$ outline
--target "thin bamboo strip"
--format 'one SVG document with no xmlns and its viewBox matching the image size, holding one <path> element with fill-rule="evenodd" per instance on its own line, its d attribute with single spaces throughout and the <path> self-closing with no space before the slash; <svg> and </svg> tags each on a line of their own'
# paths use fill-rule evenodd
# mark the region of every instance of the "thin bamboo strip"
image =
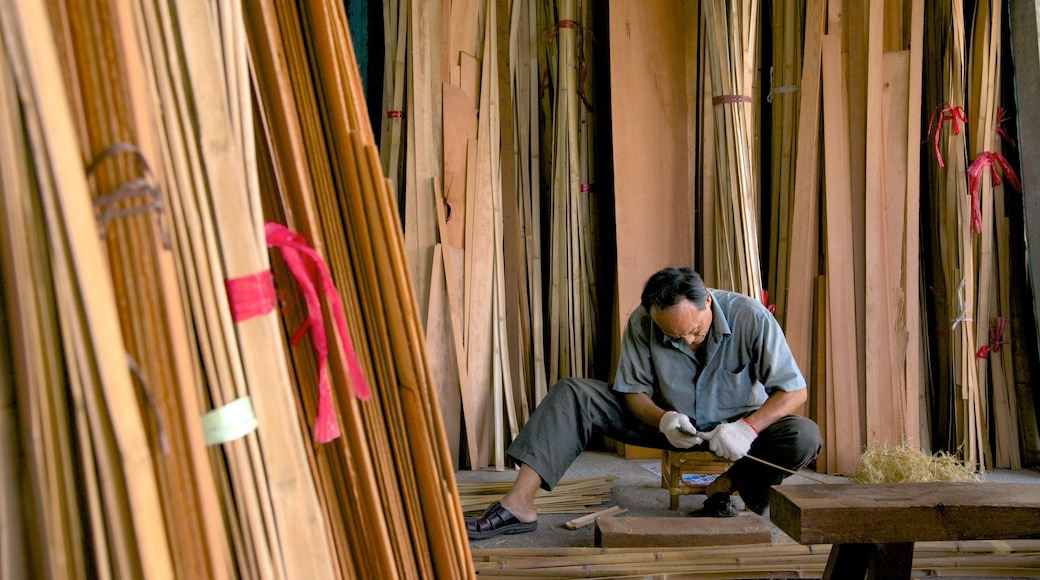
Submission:
<svg viewBox="0 0 1040 580">
<path fill-rule="evenodd" d="M 506 352 L 503 358 L 506 402 L 511 441 L 528 418 L 525 366 L 522 362 L 524 344 L 528 342 L 522 327 L 521 293 L 527 282 L 523 278 L 524 269 L 520 258 L 521 240 L 519 217 L 519 197 L 520 193 L 518 143 L 513 73 L 509 63 L 516 53 L 515 27 L 513 23 L 519 12 L 519 1 L 513 6 L 511 0 L 496 0 L 494 50 L 497 80 L 495 87 L 499 102 L 497 113 L 500 129 L 500 215 L 501 261 L 498 269 L 500 294 L 502 298 L 500 339 Z M 513 281 L 506 278 L 508 272 Z"/>
<path fill-rule="evenodd" d="M 404 113 L 406 60 L 408 41 L 408 32 L 409 0 L 384 0 L 383 5 L 385 46 L 383 94 L 384 98 L 380 149 L 384 172 L 392 181 L 399 192 L 404 193 L 401 136 Z"/>
<path fill-rule="evenodd" d="M 543 303 L 541 202 L 540 139 L 543 132 L 539 130 L 539 85 L 537 8 L 533 2 L 527 4 L 527 10 L 519 14 L 527 35 L 515 34 L 523 40 L 524 50 L 519 50 L 520 71 L 528 72 L 517 80 L 517 94 L 527 94 L 527 99 L 518 99 L 522 130 L 527 136 L 521 144 L 522 156 L 522 177 L 526 174 L 521 191 L 529 192 L 523 199 L 523 219 L 524 245 L 529 283 L 526 292 L 529 302 L 531 333 L 530 341 L 533 388 L 530 405 L 535 408 L 545 396 L 548 388 L 546 371 L 544 329 L 545 322 Z"/>
<path fill-rule="evenodd" d="M 68 416 L 67 402 L 62 390 L 36 388 L 36 385 L 56 385 L 64 382 L 53 300 L 53 288 L 49 278 L 50 260 L 46 247 L 42 212 L 34 192 L 39 190 L 30 181 L 30 156 L 23 138 L 25 130 L 16 92 L 17 84 L 10 66 L 12 59 L 6 44 L 0 43 L 0 87 L 0 117 L 6 130 L 0 133 L 0 159 L 5 170 L 0 172 L 0 187 L 4 209 L 0 214 L 0 265 L 3 269 L 5 306 L 11 344 L 22 345 L 10 353 L 17 403 L 23 420 L 19 426 L 22 439 L 35 442 L 24 449 L 24 482 L 22 503 L 25 507 L 26 529 L 39 540 L 30 545 L 25 553 L 36 575 L 60 578 L 78 577 L 86 573 L 81 511 L 77 501 L 71 455 L 74 444 L 62 418 Z"/>
<path fill-rule="evenodd" d="M 20 424 L 17 414 L 17 398 L 11 352 L 10 336 L 6 333 L 0 333 L 0 422 L 0 575 L 6 578 L 31 576 L 32 556 L 30 545 L 26 540 L 30 535 L 23 502 L 27 499 L 23 493 L 21 481 L 25 474 L 21 440 L 19 436 Z M 10 328 L 6 305 L 0 305 L 0 328 Z M 0 272 L 0 288 L 4 287 L 5 267 Z M 0 250 L 0 262 L 7 262 L 6 254 Z M 0 158 L 4 158 L 4 147 L 0 144 Z M 0 105 L 1 112 L 4 106 Z"/>
</svg>

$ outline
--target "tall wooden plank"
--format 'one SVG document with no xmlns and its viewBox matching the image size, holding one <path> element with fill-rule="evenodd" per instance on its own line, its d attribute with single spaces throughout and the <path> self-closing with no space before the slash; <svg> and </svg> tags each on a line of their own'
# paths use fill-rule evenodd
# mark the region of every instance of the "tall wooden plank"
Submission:
<svg viewBox="0 0 1040 580">
<path fill-rule="evenodd" d="M 812 368 L 813 292 L 817 274 L 818 232 L 818 156 L 821 90 L 821 56 L 824 25 L 824 0 L 808 0 L 806 6 L 806 22 L 799 110 L 798 139 L 795 175 L 795 196 L 792 209 L 791 222 L 799 226 L 792 229 L 789 256 L 789 284 L 785 309 L 785 333 L 795 359 L 804 373 L 810 373 Z"/>
<path fill-rule="evenodd" d="M 841 55 L 841 33 L 840 18 L 831 19 L 831 27 L 822 44 L 822 77 L 824 121 L 825 203 L 825 244 L 827 275 L 828 346 L 827 351 L 832 371 L 827 385 L 816 385 L 828 391 L 828 423 L 843 426 L 833 432 L 835 439 L 830 441 L 835 453 L 835 463 L 830 468 L 845 473 L 853 472 L 862 446 L 860 431 L 861 406 L 859 392 L 859 376 L 855 294 L 855 270 L 849 266 L 853 263 L 853 239 L 851 185 L 849 170 L 849 150 L 846 84 Z"/>
<path fill-rule="evenodd" d="M 1038 7 L 1033 0 L 1009 0 L 1012 26 L 1010 32 L 1012 57 L 1016 65 L 1015 97 L 1019 113 L 1017 121 L 1019 152 L 1022 159 L 1040 159 L 1040 47 L 1037 42 L 1038 34 Z M 1030 248 L 1040 248 L 1040 163 L 1023 163 L 1020 176 L 1023 188 L 1023 218 L 1025 245 Z M 1033 463 L 1040 462 L 1040 434 L 1035 413 L 1023 413 L 1019 416 L 1023 421 L 1023 453 L 1026 460 Z M 1035 336 L 1035 330 L 1040 319 L 1040 300 L 1021 299 L 1017 302 L 1028 304 L 1026 312 L 1031 308 L 1033 333 L 1022 333 L 1023 340 L 1015 341 L 1012 346 L 1018 354 L 1026 336 Z M 1027 260 L 1025 276 L 1033 289 L 1040 288 L 1040 264 L 1035 260 Z M 1018 374 L 1016 365 L 1016 380 L 1020 403 L 1032 402 L 1032 391 Z M 1028 348 L 1021 348 L 1022 354 L 1036 352 Z"/>
<path fill-rule="evenodd" d="M 683 2 L 676 0 L 615 0 L 610 3 L 610 68 L 614 158 L 625 162 L 615 162 L 615 210 L 617 217 L 618 322 L 623 326 L 632 310 L 638 305 L 643 285 L 651 274 L 664 266 L 692 266 L 692 242 L 689 224 L 691 184 L 688 179 L 689 146 L 686 125 L 681 121 L 687 118 L 687 96 L 685 82 L 685 43 L 690 35 L 690 29 L 679 15 L 684 13 Z M 647 211 L 648 207 L 664 208 L 668 211 Z M 652 79 L 645 82 L 631 82 L 633 78 Z"/>
<path fill-rule="evenodd" d="M 930 439 L 927 435 L 927 422 L 923 414 L 925 391 L 925 371 L 923 345 L 921 338 L 922 324 L 920 276 L 921 278 L 920 225 L 920 140 L 922 89 L 922 74 L 924 42 L 909 43 L 909 81 L 907 99 L 906 184 L 906 222 L 904 228 L 904 262 L 905 266 L 904 287 L 906 299 L 907 343 L 905 365 L 905 419 L 904 434 L 909 444 L 918 445 Z M 924 0 L 910 0 L 910 38 L 924 38 Z"/>
</svg>

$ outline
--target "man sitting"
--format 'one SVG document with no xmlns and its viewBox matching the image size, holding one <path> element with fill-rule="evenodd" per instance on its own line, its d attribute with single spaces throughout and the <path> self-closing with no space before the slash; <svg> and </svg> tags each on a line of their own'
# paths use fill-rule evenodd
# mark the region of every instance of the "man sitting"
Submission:
<svg viewBox="0 0 1040 580">
<path fill-rule="evenodd" d="M 595 379 L 565 378 L 555 384 L 506 452 L 520 467 L 516 480 L 501 501 L 492 503 L 481 515 L 465 518 L 470 540 L 532 531 L 538 527 L 534 498 L 539 487 L 551 491 L 596 433 L 623 443 L 661 449 L 686 450 L 701 446 L 735 463 L 708 487 L 702 515 L 719 516 L 737 515 L 731 496 L 738 491 L 747 508 L 762 515 L 768 507 L 770 486 L 780 483 L 789 473 L 745 456 L 750 456 L 795 472 L 815 459 L 823 444 L 816 423 L 792 413 L 807 400 L 806 384 L 777 321 L 761 303 L 742 294 L 707 288 L 698 273 L 688 268 L 668 268 L 651 275 L 641 295 L 641 303 L 629 317 L 622 339 L 620 358 L 613 386 Z"/>
</svg>

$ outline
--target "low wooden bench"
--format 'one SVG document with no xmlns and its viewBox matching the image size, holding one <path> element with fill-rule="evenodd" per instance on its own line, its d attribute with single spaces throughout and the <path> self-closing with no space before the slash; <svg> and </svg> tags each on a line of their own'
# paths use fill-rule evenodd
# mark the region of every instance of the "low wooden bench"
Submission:
<svg viewBox="0 0 1040 580">
<path fill-rule="evenodd" d="M 856 484 L 823 484 L 773 486 L 770 498 L 770 519 L 779 528 L 801 544 L 832 544 L 824 579 L 877 578 L 910 578 L 914 546 L 917 541 L 991 540 L 1040 538 L 1040 485 L 1021 483 L 979 483 L 937 482 L 931 483 Z"/>
</svg>

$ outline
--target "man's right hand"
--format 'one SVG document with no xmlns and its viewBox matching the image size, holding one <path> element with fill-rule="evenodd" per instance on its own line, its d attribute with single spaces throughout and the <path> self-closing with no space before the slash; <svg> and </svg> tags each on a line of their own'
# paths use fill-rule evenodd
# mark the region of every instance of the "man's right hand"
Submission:
<svg viewBox="0 0 1040 580">
<path fill-rule="evenodd" d="M 671 444 L 678 448 L 689 448 L 703 443 L 704 439 L 698 435 L 696 429 L 687 415 L 674 411 L 667 411 L 661 418 L 659 424 L 659 431 L 663 433 Z"/>
</svg>

